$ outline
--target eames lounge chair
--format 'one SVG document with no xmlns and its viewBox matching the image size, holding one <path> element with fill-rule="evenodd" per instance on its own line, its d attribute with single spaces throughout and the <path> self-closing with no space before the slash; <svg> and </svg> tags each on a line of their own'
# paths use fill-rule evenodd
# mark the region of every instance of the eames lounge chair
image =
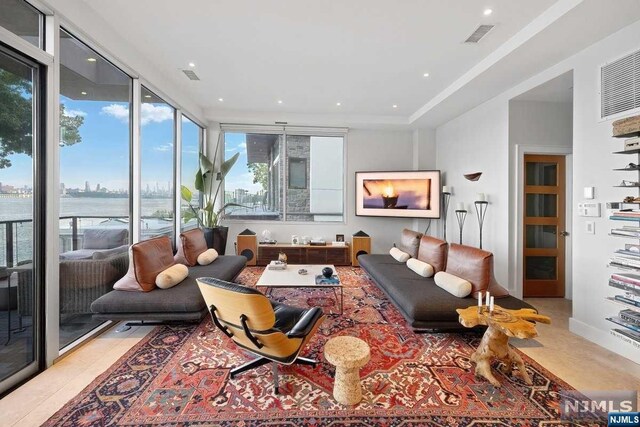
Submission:
<svg viewBox="0 0 640 427">
<path fill-rule="evenodd" d="M 289 365 L 294 363 L 315 366 L 318 361 L 299 357 L 299 353 L 315 332 L 324 319 L 323 311 L 317 307 L 308 309 L 293 307 L 270 300 L 258 290 L 212 278 L 198 278 L 197 282 L 214 324 L 240 347 L 258 355 L 259 357 L 231 370 L 231 379 L 243 372 L 273 362 L 272 369 L 274 378 L 275 394 L 278 394 L 278 364 Z"/>
</svg>

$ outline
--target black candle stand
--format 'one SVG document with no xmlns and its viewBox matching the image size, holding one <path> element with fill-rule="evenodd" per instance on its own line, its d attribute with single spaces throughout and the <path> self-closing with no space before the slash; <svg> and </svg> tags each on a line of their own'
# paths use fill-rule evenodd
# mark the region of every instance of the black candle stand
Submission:
<svg viewBox="0 0 640 427">
<path fill-rule="evenodd" d="M 479 225 L 479 248 L 482 249 L 483 247 L 483 227 L 484 221 L 488 207 L 489 202 L 485 201 L 475 201 L 474 203 Z"/>
<path fill-rule="evenodd" d="M 456 210 L 455 212 L 457 219 L 459 227 L 459 243 L 462 244 L 463 229 L 465 221 L 468 211 L 466 210 Z"/>
</svg>

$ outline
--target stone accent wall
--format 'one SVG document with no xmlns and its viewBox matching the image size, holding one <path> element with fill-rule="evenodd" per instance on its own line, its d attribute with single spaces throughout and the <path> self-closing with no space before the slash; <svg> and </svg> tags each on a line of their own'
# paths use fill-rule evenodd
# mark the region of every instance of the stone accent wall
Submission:
<svg viewBox="0 0 640 427">
<path fill-rule="evenodd" d="M 285 173 L 289 172 L 289 161 L 291 158 L 302 159 L 306 159 L 306 189 L 298 189 L 286 188 L 287 194 L 287 220 L 292 221 L 313 221 L 313 216 L 305 213 L 310 211 L 310 136 L 293 136 L 287 135 L 287 161 Z"/>
</svg>

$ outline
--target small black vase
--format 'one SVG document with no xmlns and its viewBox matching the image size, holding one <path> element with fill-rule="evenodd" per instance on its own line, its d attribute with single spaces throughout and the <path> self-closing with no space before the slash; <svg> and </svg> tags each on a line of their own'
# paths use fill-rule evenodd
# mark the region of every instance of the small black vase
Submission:
<svg viewBox="0 0 640 427">
<path fill-rule="evenodd" d="M 329 267 L 324 267 L 322 271 L 323 276 L 327 278 L 331 278 L 333 274 L 333 269 Z"/>
</svg>

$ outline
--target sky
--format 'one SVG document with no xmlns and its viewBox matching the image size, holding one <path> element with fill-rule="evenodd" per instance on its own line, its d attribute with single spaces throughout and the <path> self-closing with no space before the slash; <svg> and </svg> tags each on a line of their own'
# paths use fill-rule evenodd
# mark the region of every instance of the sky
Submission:
<svg viewBox="0 0 640 427">
<path fill-rule="evenodd" d="M 68 188 L 83 188 L 88 180 L 94 191 L 97 184 L 110 190 L 129 189 L 129 112 L 127 103 L 106 102 L 86 100 L 72 100 L 61 95 L 61 102 L 65 105 L 66 115 L 84 117 L 84 122 L 80 129 L 82 142 L 69 146 L 62 146 L 60 152 L 60 181 Z M 143 104 L 141 112 L 141 133 L 142 189 L 145 190 L 147 183 L 154 189 L 156 181 L 161 189 L 166 189 L 173 176 L 173 109 L 165 104 Z M 183 180 L 188 180 L 184 183 L 192 188 L 198 162 L 198 127 L 191 121 L 183 117 Z M 18 187 L 32 184 L 31 174 L 32 160 L 28 155 L 20 154 L 9 157 L 13 165 L 7 169 L 0 169 L 0 182 Z"/>
<path fill-rule="evenodd" d="M 231 157 L 239 151 L 240 155 L 235 165 L 228 174 L 225 181 L 225 191 L 232 191 L 239 188 L 247 190 L 251 193 L 256 193 L 262 189 L 262 185 L 253 183 L 253 173 L 248 170 L 247 165 L 246 134 L 242 133 L 235 133 L 227 132 L 225 135 L 225 160 Z"/>
</svg>

